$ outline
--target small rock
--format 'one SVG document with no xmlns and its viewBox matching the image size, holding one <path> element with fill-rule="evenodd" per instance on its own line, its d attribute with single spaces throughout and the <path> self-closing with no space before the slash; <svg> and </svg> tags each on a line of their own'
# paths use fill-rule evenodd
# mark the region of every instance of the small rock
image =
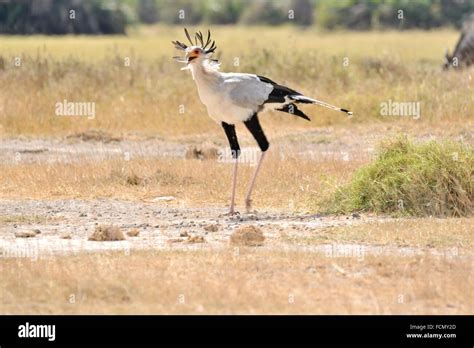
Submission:
<svg viewBox="0 0 474 348">
<path fill-rule="evenodd" d="M 220 227 L 216 224 L 210 224 L 204 227 L 204 229 L 205 231 L 210 232 L 217 232 L 219 228 Z"/>
<path fill-rule="evenodd" d="M 139 236 L 140 232 L 138 228 L 133 228 L 126 232 L 127 236 L 131 237 L 135 237 Z"/>
<path fill-rule="evenodd" d="M 230 237 L 230 245 L 251 246 L 259 246 L 263 245 L 265 238 L 262 231 L 259 228 L 252 225 L 248 225 L 237 229 Z"/>
<path fill-rule="evenodd" d="M 68 233 L 64 233 L 59 237 L 62 239 L 72 239 L 72 237 L 71 233 L 67 232 Z"/>
<path fill-rule="evenodd" d="M 115 241 L 124 240 L 125 238 L 124 234 L 123 233 L 119 227 L 111 225 L 97 225 L 93 233 L 88 239 L 88 240 L 93 241 Z"/>
<path fill-rule="evenodd" d="M 180 233 L 180 237 L 188 237 L 189 235 L 187 231 L 184 231 Z"/>
<path fill-rule="evenodd" d="M 41 234 L 41 230 L 39 229 L 33 229 L 33 232 L 36 234 Z"/>
</svg>

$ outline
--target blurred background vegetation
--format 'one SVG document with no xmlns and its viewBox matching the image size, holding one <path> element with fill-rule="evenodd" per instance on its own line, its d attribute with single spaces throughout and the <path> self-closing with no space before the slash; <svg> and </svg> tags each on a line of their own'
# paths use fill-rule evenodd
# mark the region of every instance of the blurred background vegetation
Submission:
<svg viewBox="0 0 474 348">
<path fill-rule="evenodd" d="M 315 26 L 325 30 L 342 29 L 354 30 L 389 29 L 428 29 L 442 27 L 452 27 L 459 28 L 465 18 L 474 12 L 474 0 L 288 0 L 88 0 L 2 0 L 0 4 L 0 33 L 17 34 L 124 34 L 128 26 L 159 23 L 180 25 L 185 24 L 189 25 L 202 23 L 215 24 L 269 25 L 293 24 L 299 26 Z M 70 20 L 70 10 L 74 10 L 74 20 Z"/>
</svg>

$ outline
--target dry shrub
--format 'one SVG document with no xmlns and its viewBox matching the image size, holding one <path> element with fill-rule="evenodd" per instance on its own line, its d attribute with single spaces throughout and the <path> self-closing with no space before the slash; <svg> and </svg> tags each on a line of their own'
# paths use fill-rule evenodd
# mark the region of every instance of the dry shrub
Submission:
<svg viewBox="0 0 474 348">
<path fill-rule="evenodd" d="M 113 142 L 117 142 L 122 141 L 120 137 L 113 136 L 109 133 L 105 132 L 101 130 L 97 130 L 91 129 L 93 130 L 88 130 L 84 132 L 80 132 L 75 134 L 69 135 L 65 138 L 69 139 L 76 140 L 75 139 L 83 141 L 91 141 L 107 143 Z"/>
<path fill-rule="evenodd" d="M 189 236 L 187 240 L 187 243 L 204 243 L 206 242 L 204 238 L 204 237 L 197 235 L 191 235 L 193 236 Z"/>
<path fill-rule="evenodd" d="M 132 173 L 130 174 L 125 176 L 125 180 L 126 184 L 133 186 L 137 186 L 141 184 L 142 184 L 143 180 L 141 177 L 134 173 Z"/>
<path fill-rule="evenodd" d="M 202 160 L 217 159 L 218 157 L 219 152 L 217 148 L 213 146 L 203 146 L 199 147 L 193 146 L 188 149 L 185 155 L 186 159 L 197 159 Z"/>
<path fill-rule="evenodd" d="M 124 240 L 125 238 L 124 234 L 123 233 L 119 227 L 111 225 L 97 225 L 93 233 L 88 239 L 88 240 L 93 241 L 115 241 Z"/>
<path fill-rule="evenodd" d="M 35 235 L 39 234 L 35 231 L 34 230 L 30 231 L 21 231 L 15 232 L 15 237 L 20 238 L 32 238 L 37 236 Z"/>
<path fill-rule="evenodd" d="M 252 225 L 248 225 L 239 228 L 233 232 L 230 238 L 230 244 L 238 246 L 259 246 L 263 245 L 265 238 L 262 231 L 258 228 Z"/>
<path fill-rule="evenodd" d="M 109 177 L 114 181 L 118 181 L 121 185 L 128 186 L 141 186 L 147 183 L 150 179 L 146 177 L 138 175 L 133 169 L 126 169 L 123 167 L 119 168 L 113 168 L 110 172 Z"/>
</svg>

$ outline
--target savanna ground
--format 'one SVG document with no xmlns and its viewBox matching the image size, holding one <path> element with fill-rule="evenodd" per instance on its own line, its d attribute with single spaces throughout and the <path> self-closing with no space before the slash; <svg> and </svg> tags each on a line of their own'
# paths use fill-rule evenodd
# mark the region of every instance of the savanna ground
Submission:
<svg viewBox="0 0 474 348">
<path fill-rule="evenodd" d="M 395 217 L 367 212 L 338 216 L 327 214 L 327 202 L 339 186 L 349 181 L 356 170 L 373 159 L 380 141 L 406 133 L 418 141 L 448 139 L 473 145 L 473 70 L 441 72 L 444 48 L 453 46 L 458 35 L 455 31 L 371 32 L 363 33 L 302 31 L 291 28 L 213 27 L 223 71 L 254 72 L 290 86 L 306 94 L 355 111 L 352 119 L 315 106 L 304 109 L 312 117 L 312 123 L 283 114 L 267 114 L 260 119 L 272 144 L 253 197 L 255 212 L 234 219 L 223 216 L 228 205 L 231 165 L 223 158 L 185 156 L 190 148 L 223 150 L 227 145 L 223 130 L 207 117 L 205 108 L 200 104 L 193 81 L 170 57 L 177 54 L 169 41 L 184 40 L 182 29 L 158 26 L 134 31 L 127 37 L 1 37 L 0 76 L 0 270 L 0 313 L 413 313 L 422 314 L 473 313 L 474 218 Z M 254 143 L 243 127 L 236 129 L 248 153 L 239 169 L 238 202 L 240 209 L 256 152 Z M 248 225 L 259 226 L 266 238 L 262 247 L 239 247 L 228 243 L 234 229 Z M 55 116 L 55 104 L 63 100 L 96 102 L 95 118 Z M 389 100 L 421 102 L 420 118 L 380 115 L 380 104 Z M 125 232 L 137 228 L 140 235 L 113 242 L 87 241 L 97 225 L 114 224 Z M 30 238 L 16 237 L 37 229 L 42 232 Z M 21 65 L 15 66 L 15 57 L 21 57 Z"/>
</svg>

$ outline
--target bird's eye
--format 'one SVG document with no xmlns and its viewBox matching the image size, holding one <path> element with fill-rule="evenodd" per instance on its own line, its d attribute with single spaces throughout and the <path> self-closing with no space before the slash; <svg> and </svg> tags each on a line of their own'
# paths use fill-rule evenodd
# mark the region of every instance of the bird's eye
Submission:
<svg viewBox="0 0 474 348">
<path fill-rule="evenodd" d="M 193 52 L 193 53 L 198 54 L 199 52 L 196 48 Z"/>
</svg>

